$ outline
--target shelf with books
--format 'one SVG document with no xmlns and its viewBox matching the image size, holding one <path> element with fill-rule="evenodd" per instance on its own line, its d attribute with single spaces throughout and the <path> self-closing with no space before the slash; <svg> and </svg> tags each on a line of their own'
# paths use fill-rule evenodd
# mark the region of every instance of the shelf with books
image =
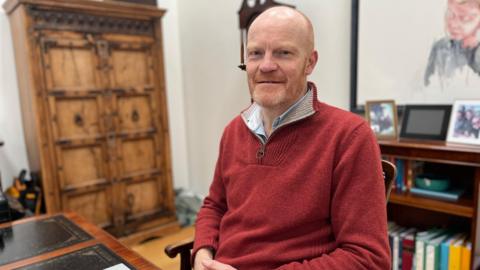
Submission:
<svg viewBox="0 0 480 270">
<path fill-rule="evenodd" d="M 451 145 L 444 142 L 415 140 L 385 141 L 380 140 L 379 143 L 382 154 L 385 158 L 397 163 L 399 178 L 396 182 L 395 188 L 391 193 L 388 206 L 388 212 L 389 220 L 405 227 L 413 227 L 423 231 L 433 228 L 455 229 L 456 231 L 463 232 L 472 244 L 472 263 L 470 269 L 477 269 L 480 265 L 480 226 L 478 206 L 479 202 L 480 168 L 480 147 L 464 145 Z M 461 194 L 452 199 L 433 197 L 425 187 L 419 192 L 424 194 L 412 194 L 411 190 L 420 189 L 418 180 L 427 174 L 441 175 L 448 179 L 450 188 L 443 193 L 448 193 L 454 190 L 461 189 Z"/>
</svg>

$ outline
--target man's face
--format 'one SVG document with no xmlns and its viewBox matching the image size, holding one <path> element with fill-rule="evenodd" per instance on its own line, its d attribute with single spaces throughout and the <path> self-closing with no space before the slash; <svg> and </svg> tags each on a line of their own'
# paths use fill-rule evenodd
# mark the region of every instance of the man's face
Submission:
<svg viewBox="0 0 480 270">
<path fill-rule="evenodd" d="M 316 62 L 316 51 L 313 62 L 311 58 L 313 53 L 312 47 L 307 44 L 305 34 L 306 29 L 298 29 L 298 24 L 293 23 L 289 24 L 286 20 L 278 21 L 265 19 L 253 24 L 249 31 L 247 45 L 247 62 L 246 67 L 250 92 L 254 101 L 267 109 L 284 111 L 305 93 L 306 85 L 306 77 L 312 72 Z"/>
<path fill-rule="evenodd" d="M 458 40 L 462 40 L 468 37 L 473 35 L 480 30 L 480 8 L 478 4 L 469 0 L 465 3 L 458 3 L 457 0 L 450 0 L 448 4 L 448 8 L 446 16 L 447 29 L 452 39 Z"/>
</svg>

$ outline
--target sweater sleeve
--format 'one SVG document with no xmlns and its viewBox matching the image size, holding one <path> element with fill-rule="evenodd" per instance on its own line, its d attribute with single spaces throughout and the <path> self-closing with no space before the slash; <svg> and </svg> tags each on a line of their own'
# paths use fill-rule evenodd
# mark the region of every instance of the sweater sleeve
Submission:
<svg viewBox="0 0 480 270">
<path fill-rule="evenodd" d="M 197 216 L 195 227 L 195 233 L 194 246 L 191 259 L 193 264 L 195 257 L 197 251 L 202 248 L 210 248 L 214 254 L 218 247 L 218 238 L 220 222 L 224 214 L 227 210 L 226 196 L 225 187 L 222 178 L 221 167 L 223 138 L 222 140 L 216 165 L 213 180 L 208 195 L 204 200 L 203 204 Z"/>
<path fill-rule="evenodd" d="M 337 248 L 332 251 L 317 258 L 286 264 L 276 269 L 287 270 L 316 269 L 342 270 L 347 269 L 358 270 L 362 269 L 377 270 L 390 269 L 390 252 L 388 244 L 386 208 L 386 203 L 379 148 L 375 138 L 367 124 L 363 123 L 355 129 L 350 136 L 340 142 L 339 149 L 336 159 L 332 182 L 331 213 L 331 223 L 337 244 Z"/>
</svg>

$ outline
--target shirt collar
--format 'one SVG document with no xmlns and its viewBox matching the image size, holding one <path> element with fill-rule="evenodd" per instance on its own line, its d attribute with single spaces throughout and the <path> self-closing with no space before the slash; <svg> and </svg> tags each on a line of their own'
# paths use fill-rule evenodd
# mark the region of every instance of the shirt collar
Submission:
<svg viewBox="0 0 480 270">
<path fill-rule="evenodd" d="M 261 112 L 262 109 L 261 106 L 256 103 L 252 103 L 252 107 L 250 112 L 246 118 L 246 124 L 249 129 L 257 135 L 258 135 L 265 141 L 267 137 L 263 123 L 263 120 Z M 308 98 L 306 97 L 311 95 L 312 90 L 308 89 L 307 90 L 306 94 L 300 98 L 291 106 L 283 113 L 274 120 L 272 126 L 272 132 L 280 126 L 286 122 L 287 117 L 301 105 Z"/>
</svg>

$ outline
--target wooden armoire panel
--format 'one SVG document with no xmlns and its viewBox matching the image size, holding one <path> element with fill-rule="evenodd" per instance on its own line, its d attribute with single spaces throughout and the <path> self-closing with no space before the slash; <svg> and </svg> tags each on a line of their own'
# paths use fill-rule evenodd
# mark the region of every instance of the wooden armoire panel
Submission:
<svg viewBox="0 0 480 270">
<path fill-rule="evenodd" d="M 133 4 L 84 0 L 7 0 L 4 5 L 11 22 L 23 107 L 22 114 L 25 130 L 34 132 L 36 136 L 26 136 L 30 167 L 41 169 L 47 212 L 76 211 L 89 220 L 118 236 L 130 235 L 126 239 L 135 241 L 164 233 L 178 227 L 176 223 L 172 182 L 162 50 L 161 18 L 165 12 L 155 7 Z M 138 231 L 145 230 L 148 234 Z"/>
<path fill-rule="evenodd" d="M 68 138 L 72 139 L 90 137 L 99 137 L 103 135 L 101 126 L 102 104 L 97 97 L 87 96 L 86 97 L 66 98 L 58 98 L 52 97 L 51 101 L 53 104 L 52 112 L 55 120 L 54 123 L 56 138 Z"/>
<path fill-rule="evenodd" d="M 132 181 L 126 185 L 126 190 L 127 198 L 126 202 L 127 212 L 127 222 L 130 220 L 134 220 L 134 217 L 140 215 L 147 215 L 151 213 L 155 213 L 158 209 L 158 205 L 161 204 L 161 196 L 159 196 L 162 192 L 160 187 L 155 179 L 147 179 L 142 181 Z M 141 198 L 151 198 L 151 200 L 144 200 Z"/>
<path fill-rule="evenodd" d="M 60 90 L 67 91 L 84 90 L 91 90 L 101 88 L 98 69 L 99 64 L 95 46 L 80 35 L 71 34 L 66 37 L 57 37 L 59 33 L 52 33 L 53 37 L 46 37 L 41 39 L 41 43 L 43 66 L 45 72 L 46 86 L 49 91 Z"/>
<path fill-rule="evenodd" d="M 150 95 L 142 94 L 143 95 L 123 96 L 118 97 L 119 125 L 120 132 L 124 133 L 128 133 L 132 132 L 146 130 L 144 131 L 152 130 L 156 127 L 153 121 L 151 101 L 152 101 L 152 97 Z"/>
<path fill-rule="evenodd" d="M 111 188 L 108 187 L 98 188 L 92 191 L 86 192 L 75 192 L 70 194 L 66 194 L 63 199 L 63 203 L 67 209 L 75 209 L 75 211 L 82 216 L 86 217 L 92 222 L 104 228 L 109 228 L 112 224 L 113 217 L 112 208 L 112 201 Z"/>
<path fill-rule="evenodd" d="M 62 89 L 66 88 L 66 90 L 81 89 L 93 89 L 97 86 L 95 73 L 96 61 L 95 52 L 91 46 L 84 46 L 74 47 L 74 42 L 65 44 L 67 47 L 59 47 L 48 49 L 48 56 L 45 60 L 49 62 L 49 68 L 53 71 L 49 81 L 51 89 Z M 84 40 L 81 45 L 89 45 Z"/>
<path fill-rule="evenodd" d="M 121 161 L 120 166 L 120 176 L 127 177 L 137 175 L 152 173 L 157 169 L 157 165 L 155 151 L 156 146 L 152 137 L 146 137 L 144 138 L 139 138 L 122 140 L 120 144 Z"/>
<path fill-rule="evenodd" d="M 103 144 L 99 144 L 95 145 L 90 145 L 75 147 L 66 147 L 62 148 L 58 157 L 62 164 L 60 180 L 60 188 L 63 190 L 68 190 L 77 189 L 91 185 L 95 185 L 106 182 L 108 177 L 107 169 L 105 165 L 106 152 Z"/>
</svg>

